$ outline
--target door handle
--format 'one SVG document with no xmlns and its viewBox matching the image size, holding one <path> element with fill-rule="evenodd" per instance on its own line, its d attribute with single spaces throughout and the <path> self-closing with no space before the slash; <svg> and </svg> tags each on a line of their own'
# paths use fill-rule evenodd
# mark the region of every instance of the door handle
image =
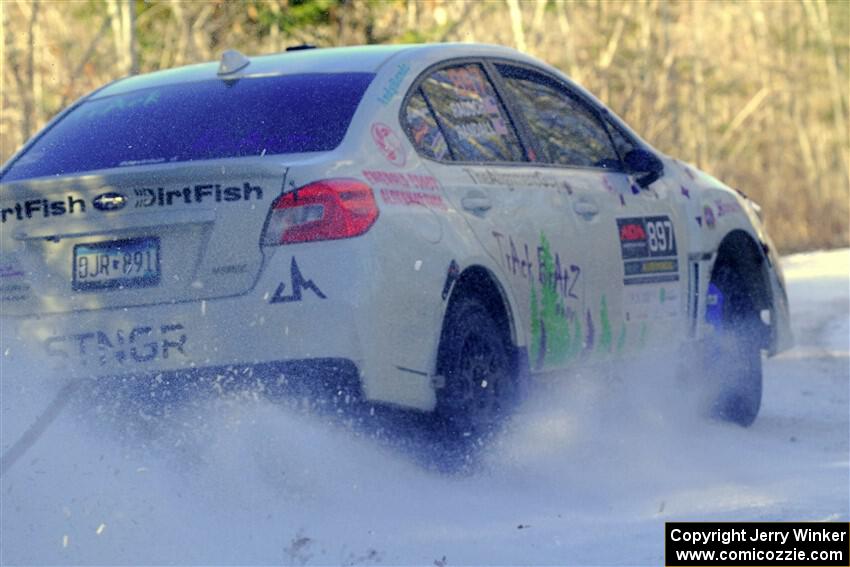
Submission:
<svg viewBox="0 0 850 567">
<path fill-rule="evenodd" d="M 575 212 L 585 220 L 589 220 L 596 216 L 599 212 L 598 206 L 592 202 L 584 200 L 579 200 L 574 203 L 573 207 Z"/>
<path fill-rule="evenodd" d="M 473 213 L 486 211 L 492 208 L 492 203 L 489 197 L 480 191 L 472 191 L 466 195 L 461 199 L 461 203 L 464 209 Z"/>
</svg>

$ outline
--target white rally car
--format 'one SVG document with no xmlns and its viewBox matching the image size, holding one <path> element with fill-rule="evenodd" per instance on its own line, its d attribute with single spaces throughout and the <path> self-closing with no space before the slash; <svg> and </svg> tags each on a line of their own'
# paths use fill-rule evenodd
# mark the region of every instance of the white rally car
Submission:
<svg viewBox="0 0 850 567">
<path fill-rule="evenodd" d="M 653 149 L 591 95 L 554 68 L 506 47 L 445 44 L 290 50 L 286 53 L 250 58 L 230 50 L 221 61 L 126 78 L 94 91 L 58 116 L 13 157 L 0 172 L 2 349 L 10 358 L 29 351 L 20 343 L 38 344 L 37 367 L 58 369 L 63 375 L 115 385 L 132 380 L 179 387 L 184 378 L 214 381 L 234 370 L 265 386 L 305 382 L 366 401 L 434 412 L 458 432 L 485 431 L 505 413 L 527 385 L 553 372 L 560 377 L 583 366 L 615 364 L 645 352 L 676 354 L 690 347 L 701 354 L 700 375 L 711 391 L 714 414 L 745 425 L 756 419 L 761 397 L 761 358 L 790 346 L 788 306 L 781 272 L 755 203 L 709 175 Z"/>
</svg>

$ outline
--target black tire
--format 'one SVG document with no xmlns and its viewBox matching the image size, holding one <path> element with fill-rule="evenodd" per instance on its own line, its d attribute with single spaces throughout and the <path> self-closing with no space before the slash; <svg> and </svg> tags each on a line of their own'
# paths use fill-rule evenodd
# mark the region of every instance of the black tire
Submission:
<svg viewBox="0 0 850 567">
<path fill-rule="evenodd" d="M 445 435 L 450 438 L 480 439 L 495 431 L 512 408 L 516 397 L 517 369 L 515 350 L 512 346 L 507 329 L 500 326 L 482 302 L 474 297 L 460 297 L 453 301 L 446 316 L 442 334 L 438 367 L 445 380 L 445 386 L 437 390 L 437 405 L 435 413 Z"/>
<path fill-rule="evenodd" d="M 762 351 L 764 326 L 747 287 L 732 264 L 724 263 L 715 267 L 711 280 L 722 299 L 722 306 L 719 310 L 713 336 L 707 342 L 703 366 L 707 371 L 711 394 L 710 413 L 712 417 L 746 427 L 754 422 L 759 413 L 762 395 Z"/>
</svg>

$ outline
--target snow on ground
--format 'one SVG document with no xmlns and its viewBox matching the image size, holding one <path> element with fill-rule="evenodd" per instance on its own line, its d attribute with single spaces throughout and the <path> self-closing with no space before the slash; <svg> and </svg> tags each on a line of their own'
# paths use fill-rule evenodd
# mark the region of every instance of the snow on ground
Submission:
<svg viewBox="0 0 850 567">
<path fill-rule="evenodd" d="M 694 417 L 678 390 L 648 377 L 657 369 L 636 365 L 622 369 L 618 378 L 582 375 L 536 391 L 506 431 L 464 473 L 448 474 L 428 465 L 440 458 L 427 439 L 382 433 L 373 425 L 350 427 L 350 420 L 248 398 L 209 401 L 161 419 L 129 414 L 76 399 L 0 480 L 0 564 L 395 564 L 663 564 L 663 522 L 686 520 L 842 520 L 850 517 L 850 250 L 791 256 L 784 261 L 798 347 L 766 362 L 763 412 L 753 428 L 743 429 Z M 36 370 L 6 359 L 0 382 L 0 449 L 6 452 L 46 405 L 61 379 L 35 381 Z"/>
</svg>

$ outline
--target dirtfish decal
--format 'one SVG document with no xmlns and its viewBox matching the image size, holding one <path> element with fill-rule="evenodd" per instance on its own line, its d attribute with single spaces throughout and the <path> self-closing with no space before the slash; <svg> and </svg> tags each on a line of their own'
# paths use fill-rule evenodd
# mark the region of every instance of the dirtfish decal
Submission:
<svg viewBox="0 0 850 567">
<path fill-rule="evenodd" d="M 191 204 L 231 202 L 263 198 L 263 188 L 246 182 L 239 186 L 223 186 L 219 184 L 198 184 L 169 190 L 162 187 L 152 188 L 147 187 L 134 189 L 134 208 L 161 207 L 179 204 Z M 1 210 L 2 223 L 12 220 L 22 221 L 34 218 L 46 218 L 71 214 L 85 213 L 88 208 L 86 199 L 73 195 L 58 200 L 40 199 L 31 199 L 17 202 Z M 125 205 L 124 196 L 118 193 L 111 192 L 99 195 L 92 200 L 91 207 L 105 213 L 117 210 Z M 119 205 L 119 195 L 122 199 Z"/>
<path fill-rule="evenodd" d="M 19 221 L 30 219 L 34 217 L 40 217 L 45 218 L 53 216 L 61 216 L 67 214 L 84 213 L 86 210 L 86 202 L 81 198 L 69 194 L 65 199 L 59 200 L 33 199 L 15 203 L 12 207 L 2 209 L 1 215 L 3 224 L 9 219 L 15 219 Z"/>
<path fill-rule="evenodd" d="M 192 186 L 187 186 L 180 189 L 168 190 L 162 187 L 154 188 L 143 188 L 135 190 L 136 199 L 134 207 L 139 208 L 145 208 L 155 206 L 170 206 L 176 203 L 191 204 L 198 204 L 206 202 L 232 202 L 244 200 L 250 200 L 252 196 L 259 200 L 263 198 L 263 191 L 261 187 L 245 182 L 242 187 L 237 186 L 223 187 L 219 184 L 199 184 Z"/>
</svg>

